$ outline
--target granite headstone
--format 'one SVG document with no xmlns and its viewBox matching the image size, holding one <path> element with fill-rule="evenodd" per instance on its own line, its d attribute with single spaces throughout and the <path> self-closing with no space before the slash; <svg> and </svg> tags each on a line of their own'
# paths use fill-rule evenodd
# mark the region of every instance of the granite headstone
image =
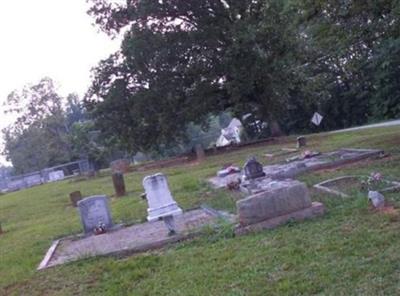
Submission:
<svg viewBox="0 0 400 296">
<path fill-rule="evenodd" d="M 88 197 L 78 202 L 78 207 L 79 211 L 85 234 L 92 234 L 97 227 L 101 226 L 105 228 L 106 230 L 111 228 L 113 225 L 108 203 L 108 198 L 104 195 L 94 196 Z"/>
<path fill-rule="evenodd" d="M 248 180 L 264 177 L 265 175 L 262 164 L 257 161 L 255 157 L 251 157 L 245 164 L 244 166 L 244 170 L 245 178 Z"/>
</svg>

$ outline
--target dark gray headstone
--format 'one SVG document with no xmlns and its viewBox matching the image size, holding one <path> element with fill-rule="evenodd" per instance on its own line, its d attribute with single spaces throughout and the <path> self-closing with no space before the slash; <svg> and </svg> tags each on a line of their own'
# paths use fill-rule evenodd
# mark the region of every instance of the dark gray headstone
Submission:
<svg viewBox="0 0 400 296">
<path fill-rule="evenodd" d="M 112 178 L 115 191 L 116 197 L 121 197 L 125 195 L 126 195 L 126 191 L 125 184 L 124 180 L 123 173 L 119 172 L 116 172 L 112 174 Z"/>
<path fill-rule="evenodd" d="M 74 191 L 69 194 L 70 198 L 70 200 L 73 206 L 76 207 L 77 207 L 78 202 L 81 200 L 82 200 L 82 195 L 80 191 Z"/>
<path fill-rule="evenodd" d="M 262 164 L 257 161 L 255 157 L 252 157 L 245 163 L 244 168 L 244 172 L 246 179 L 253 179 L 263 177 L 265 176 L 265 173 L 264 173 Z"/>
<path fill-rule="evenodd" d="M 78 202 L 78 207 L 81 219 L 85 234 L 89 234 L 93 233 L 95 228 L 101 225 L 106 229 L 110 229 L 113 225 L 108 203 L 108 198 L 104 195 L 100 195 L 98 196 L 94 196 L 88 197 Z"/>
<path fill-rule="evenodd" d="M 307 141 L 306 137 L 302 136 L 298 136 L 300 137 L 297 137 L 297 147 L 299 148 L 307 146 Z"/>
</svg>

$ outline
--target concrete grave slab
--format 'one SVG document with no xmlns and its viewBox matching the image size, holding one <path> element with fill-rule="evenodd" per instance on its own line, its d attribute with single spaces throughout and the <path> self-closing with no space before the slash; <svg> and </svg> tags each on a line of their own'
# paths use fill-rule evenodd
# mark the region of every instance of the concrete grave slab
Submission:
<svg viewBox="0 0 400 296">
<path fill-rule="evenodd" d="M 307 172 L 338 167 L 365 159 L 378 156 L 384 153 L 382 150 L 370 149 L 358 149 L 344 148 L 332 152 L 322 153 L 311 158 L 307 158 L 296 160 L 286 163 L 264 166 L 263 169 L 266 178 L 275 179 L 291 179 L 295 178 L 299 175 Z M 213 188 L 217 189 L 226 187 L 231 182 L 233 178 L 242 179 L 242 173 L 238 173 L 237 175 L 230 175 L 222 178 L 216 177 L 209 178 L 208 181 Z"/>
<path fill-rule="evenodd" d="M 285 180 L 287 181 L 273 182 L 261 192 L 247 197 L 247 198 L 237 201 L 236 205 L 237 209 L 239 222 L 241 226 L 245 226 L 263 221 L 268 219 L 287 214 L 300 210 L 311 207 L 311 201 L 307 187 L 304 183 L 294 180 Z"/>
<path fill-rule="evenodd" d="M 319 216 L 324 214 L 324 207 L 322 203 L 315 202 L 311 202 L 308 189 L 305 184 L 295 180 L 290 180 L 278 181 L 274 181 L 266 182 L 262 191 L 255 194 L 251 195 L 244 199 L 237 202 L 237 207 L 239 224 L 235 227 L 235 234 L 240 235 L 265 229 L 271 229 L 277 227 L 290 221 L 300 221 Z"/>
<path fill-rule="evenodd" d="M 323 204 L 319 202 L 312 202 L 311 206 L 307 208 L 299 210 L 286 214 L 265 220 L 257 223 L 244 226 L 238 225 L 235 229 L 235 235 L 243 235 L 254 232 L 257 232 L 268 229 L 273 229 L 277 227 L 285 224 L 290 221 L 294 221 L 298 222 L 314 218 L 321 216 L 325 213 L 325 208 Z"/>
<path fill-rule="evenodd" d="M 154 249 L 161 248 L 169 244 L 184 240 L 199 234 L 203 227 L 209 225 L 215 225 L 221 219 L 226 219 L 233 224 L 235 220 L 234 216 L 208 208 L 200 208 L 192 210 L 175 217 L 175 221 L 177 229 L 177 234 L 172 236 L 168 236 L 168 230 L 164 226 L 162 221 L 153 221 L 122 228 L 96 236 L 78 237 L 69 237 L 55 241 L 50 248 L 38 268 L 39 270 L 73 261 L 95 256 L 104 256 L 108 255 L 123 256 L 143 252 Z"/>
</svg>

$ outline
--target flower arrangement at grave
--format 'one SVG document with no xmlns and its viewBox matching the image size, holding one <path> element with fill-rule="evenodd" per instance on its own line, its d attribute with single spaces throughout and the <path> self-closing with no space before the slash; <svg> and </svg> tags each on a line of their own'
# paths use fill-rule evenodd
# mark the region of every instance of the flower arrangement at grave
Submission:
<svg viewBox="0 0 400 296">
<path fill-rule="evenodd" d="M 383 178 L 383 176 L 381 173 L 377 172 L 372 172 L 370 175 L 363 180 L 362 181 L 362 189 L 370 191 L 378 191 L 382 189 L 387 185 Z"/>
<path fill-rule="evenodd" d="M 94 229 L 94 234 L 97 235 L 102 234 L 106 232 L 106 225 L 101 221 L 100 220 L 98 224 Z"/>
</svg>

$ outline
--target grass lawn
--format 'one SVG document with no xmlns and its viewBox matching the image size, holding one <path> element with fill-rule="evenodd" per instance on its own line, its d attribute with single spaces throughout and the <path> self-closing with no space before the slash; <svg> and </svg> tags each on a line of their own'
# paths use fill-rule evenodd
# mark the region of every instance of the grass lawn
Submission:
<svg viewBox="0 0 400 296">
<path fill-rule="evenodd" d="M 290 223 L 277 229 L 239 237 L 233 237 L 231 227 L 225 226 L 216 231 L 207 233 L 196 239 L 156 251 L 124 258 L 103 257 L 87 259 L 38 272 L 36 268 L 53 240 L 60 237 L 81 232 L 81 227 L 76 209 L 70 206 L 68 193 L 79 189 L 85 196 L 96 194 L 113 194 L 111 177 L 106 173 L 101 177 L 88 181 L 66 180 L 0 196 L 0 221 L 5 232 L 0 238 L 0 295 L 315 295 L 400 295 L 400 215 L 376 213 L 369 209 L 366 196 L 357 193 L 345 199 L 311 191 L 313 200 L 323 201 L 327 208 L 327 214 L 320 218 L 302 223 Z M 186 165 L 162 170 L 169 178 L 172 192 L 178 203 L 186 210 L 205 203 L 216 208 L 235 211 L 235 199 L 226 192 L 211 190 L 204 181 L 206 177 L 214 175 L 223 164 L 232 163 L 242 166 L 248 155 L 256 155 L 263 164 L 282 161 L 284 156 L 272 159 L 262 156 L 283 147 L 294 146 L 295 137 L 290 137 L 258 147 L 254 147 L 210 157 L 200 164 Z M 383 159 L 363 161 L 337 169 L 316 172 L 304 175 L 299 178 L 310 186 L 325 179 L 337 176 L 359 174 L 367 175 L 372 171 L 380 171 L 387 179 L 400 180 L 400 127 L 390 127 L 364 130 L 334 134 L 320 134 L 309 136 L 309 148 L 324 152 L 343 147 L 383 149 L 391 155 Z M 129 196 L 111 200 L 112 215 L 115 223 L 133 224 L 145 221 L 147 203 L 140 198 L 142 177 L 156 171 L 128 173 L 125 179 Z M 400 206 L 400 192 L 385 195 L 395 205 Z"/>
</svg>

